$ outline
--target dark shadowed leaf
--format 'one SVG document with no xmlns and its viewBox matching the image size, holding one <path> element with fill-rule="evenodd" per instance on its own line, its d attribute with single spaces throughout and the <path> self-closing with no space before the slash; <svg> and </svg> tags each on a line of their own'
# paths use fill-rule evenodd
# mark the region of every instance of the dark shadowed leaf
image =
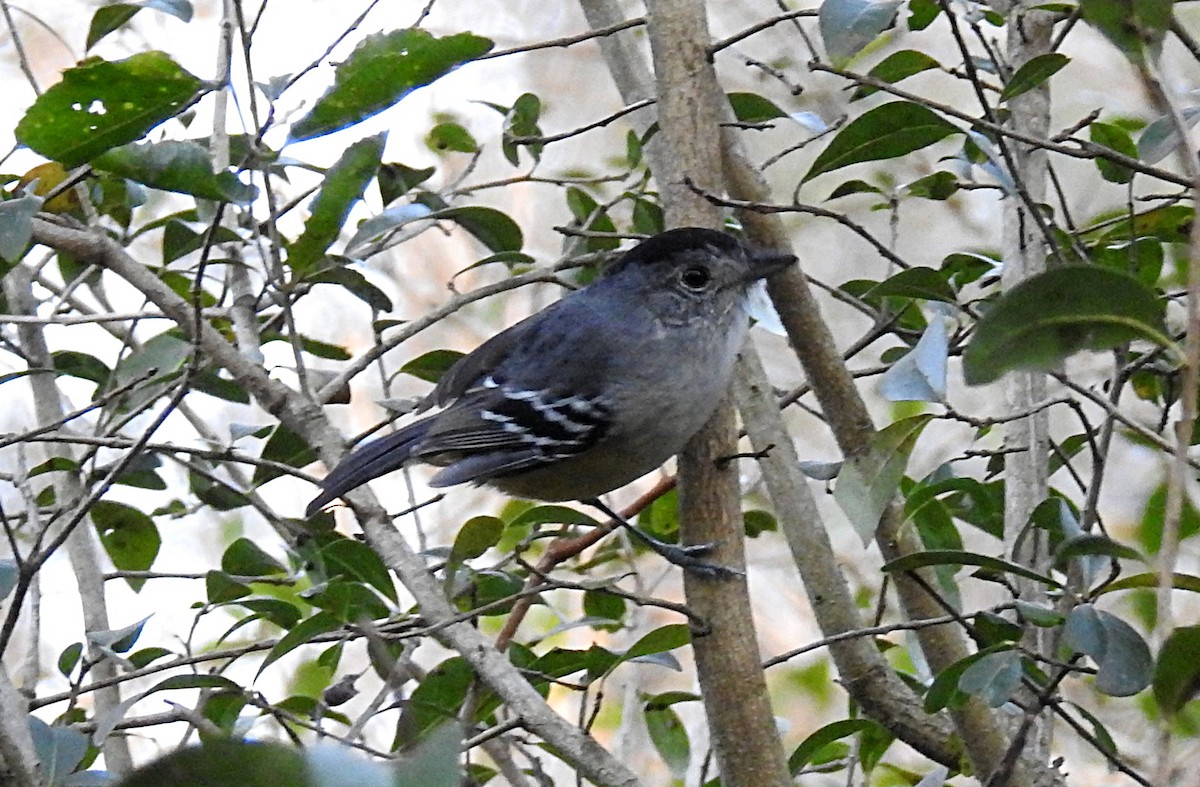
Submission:
<svg viewBox="0 0 1200 787">
<path fill-rule="evenodd" d="M 1128 131 L 1114 124 L 1094 122 L 1089 127 L 1090 141 L 1132 158 L 1136 158 L 1139 153 Z M 1112 183 L 1125 184 L 1131 181 L 1134 173 L 1129 168 L 1102 158 L 1096 158 L 1096 165 L 1104 179 Z"/>
<path fill-rule="evenodd" d="M 1157 55 L 1166 32 L 1171 23 L 1173 4 L 1172 0 L 1081 0 L 1079 6 L 1084 20 L 1104 34 L 1131 62 L 1141 63 Z"/>
<path fill-rule="evenodd" d="M 106 552 L 118 569 L 132 571 L 145 571 L 150 569 L 161 545 L 161 538 L 157 528 L 148 515 L 131 506 L 113 501 L 101 500 L 93 505 L 90 514 Z M 134 590 L 140 590 L 145 580 L 133 578 L 126 580 Z"/>
<path fill-rule="evenodd" d="M 829 744 L 847 737 L 869 730 L 882 729 L 877 722 L 867 719 L 846 719 L 831 723 L 813 732 L 793 751 L 788 760 L 788 770 L 794 776 L 816 759 L 819 752 Z"/>
<path fill-rule="evenodd" d="M 737 120 L 746 123 L 761 123 L 776 119 L 788 117 L 787 113 L 770 100 L 758 94 L 753 93 L 735 92 L 727 95 L 731 107 Z"/>
<path fill-rule="evenodd" d="M 895 83 L 926 70 L 942 68 L 940 63 L 929 55 L 915 50 L 901 50 L 890 55 L 871 69 L 868 75 L 885 82 Z M 860 85 L 851 96 L 851 102 L 877 92 L 878 88 L 867 85 Z"/>
<path fill-rule="evenodd" d="M 1200 626 L 1188 626 L 1174 629 L 1162 645 L 1155 667 L 1153 678 L 1153 694 L 1158 705 L 1165 715 L 1173 716 L 1200 691 L 1200 660 L 1196 657 L 1200 650 Z"/>
<path fill-rule="evenodd" d="M 1057 590 L 1062 584 L 1051 578 L 1006 560 L 976 553 L 958 550 L 929 550 L 908 555 L 889 562 L 882 567 L 885 572 L 909 571 L 928 566 L 947 565 L 972 565 L 997 573 L 1007 573 L 1035 580 Z"/>
<path fill-rule="evenodd" d="M 254 187 L 244 184 L 231 172 L 213 173 L 210 153 L 202 146 L 193 142 L 166 141 L 154 143 L 129 144 L 103 153 L 92 161 L 97 168 L 157 189 L 187 194 L 204 199 L 242 203 L 252 200 L 258 191 Z"/>
<path fill-rule="evenodd" d="M 428 352 L 404 364 L 399 371 L 429 382 L 435 383 L 459 360 L 464 357 L 464 353 L 452 350 L 441 349 Z"/>
<path fill-rule="evenodd" d="M 1106 349 L 1137 339 L 1145 339 L 1169 348 L 1173 343 L 1164 333 L 1162 303 L 1155 292 L 1128 274 L 1099 266 L 1073 265 L 1053 269 L 1022 282 L 1000 298 L 979 322 L 976 331 L 963 356 L 964 375 L 969 384 L 976 385 L 994 381 L 1009 370 L 1019 368 L 1049 368 L 1077 351 Z"/>
<path fill-rule="evenodd" d="M 466 32 L 439 38 L 417 27 L 367 36 L 345 61 L 338 65 L 334 84 L 290 130 L 293 140 L 309 139 L 347 127 L 392 106 L 414 90 L 430 83 L 462 64 L 488 52 L 494 46 L 490 40 Z"/>
<path fill-rule="evenodd" d="M 1064 67 L 1070 62 L 1070 58 L 1059 53 L 1052 52 L 1039 55 L 1031 59 L 1021 66 L 1012 76 L 1001 93 L 1000 100 L 1005 101 L 1035 88 L 1044 82 Z"/>
<path fill-rule="evenodd" d="M 523 244 L 523 236 L 519 225 L 508 215 L 496 209 L 480 206 L 465 206 L 441 210 L 432 215 L 433 218 L 446 219 L 456 222 L 494 252 L 519 251 Z"/>
</svg>

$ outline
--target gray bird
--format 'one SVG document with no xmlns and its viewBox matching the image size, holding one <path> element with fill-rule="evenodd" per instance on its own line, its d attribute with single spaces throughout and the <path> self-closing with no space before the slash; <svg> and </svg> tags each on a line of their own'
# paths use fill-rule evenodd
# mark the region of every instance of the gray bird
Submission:
<svg viewBox="0 0 1200 787">
<path fill-rule="evenodd" d="M 722 232 L 695 227 L 665 231 L 638 244 L 609 266 L 595 281 L 493 337 L 450 367 L 417 412 L 437 406 L 444 409 L 354 450 L 330 472 L 306 510 L 306 517 L 354 488 L 414 460 L 441 467 L 429 483 L 442 488 L 466 482 L 490 485 L 512 496 L 549 501 L 583 500 L 614 516 L 597 498 L 654 470 L 679 451 L 711 416 L 727 388 L 733 365 L 748 328 L 747 299 L 751 284 L 796 262 L 791 254 L 757 250 Z M 650 545 L 673 562 L 696 568 L 687 550 L 656 542 Z"/>
</svg>

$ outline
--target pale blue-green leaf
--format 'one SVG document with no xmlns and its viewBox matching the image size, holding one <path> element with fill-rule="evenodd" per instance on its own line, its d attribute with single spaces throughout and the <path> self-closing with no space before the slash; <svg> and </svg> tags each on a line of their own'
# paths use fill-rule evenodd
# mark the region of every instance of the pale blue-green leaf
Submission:
<svg viewBox="0 0 1200 787">
<path fill-rule="evenodd" d="M 119 653 L 125 652 L 132 648 L 140 635 L 145 624 L 152 616 L 148 616 L 133 624 L 119 629 L 90 632 L 86 632 L 86 636 L 89 641 L 101 648 Z"/>
<path fill-rule="evenodd" d="M 841 461 L 831 461 L 803 460 L 798 463 L 799 470 L 809 478 L 819 481 L 831 481 L 837 477 L 844 463 Z"/>
<path fill-rule="evenodd" d="M 899 0 L 824 0 L 819 11 L 819 28 L 828 55 L 835 65 L 843 65 L 894 24 Z"/>
<path fill-rule="evenodd" d="M 428 733 L 417 747 L 402 758 L 394 777 L 393 787 L 458 787 L 463 781 L 460 764 L 460 753 L 463 747 L 463 732 L 457 723 L 447 723 Z"/>
<path fill-rule="evenodd" d="M 193 15 L 193 8 L 191 3 L 187 0 L 142 0 L 141 5 L 144 7 L 160 11 L 176 17 L 185 22 L 190 22 Z"/>
<path fill-rule="evenodd" d="M 944 401 L 946 392 L 948 345 L 945 318 L 940 314 L 933 317 L 916 345 L 887 371 L 881 380 L 880 393 L 890 401 L 916 401 L 939 402 Z"/>
<path fill-rule="evenodd" d="M 972 143 L 987 157 L 986 163 L 978 164 L 979 168 L 989 175 L 1000 185 L 1006 196 L 1014 196 L 1017 192 L 1016 186 L 1003 159 L 990 140 L 978 131 L 968 130 L 967 134 Z"/>
<path fill-rule="evenodd" d="M 1072 610 L 1063 629 L 1063 641 L 1065 645 L 1089 656 L 1097 664 L 1096 689 L 1111 696 L 1132 696 L 1150 684 L 1153 671 L 1153 662 L 1148 645 L 1138 632 L 1118 617 L 1090 604 L 1081 604 Z"/>
<path fill-rule="evenodd" d="M 6 598 L 16 585 L 19 577 L 19 573 L 16 562 L 11 559 L 0 559 L 0 600 Z"/>
<path fill-rule="evenodd" d="M 16 262 L 26 250 L 32 235 L 31 219 L 41 208 L 44 200 L 40 197 L 32 195 L 0 202 L 0 258 L 10 262 Z"/>
<path fill-rule="evenodd" d="M 331 744 L 319 744 L 304 750 L 305 768 L 311 787 L 395 787 L 395 771 L 385 763 L 373 761 L 357 755 L 350 748 Z"/>
<path fill-rule="evenodd" d="M 823 118 L 814 112 L 808 111 L 793 112 L 788 116 L 803 128 L 813 134 L 820 134 L 829 130 L 829 126 Z"/>
<path fill-rule="evenodd" d="M 27 717 L 36 757 L 40 765 L 39 778 L 46 784 L 54 784 L 72 772 L 82 759 L 87 750 L 87 738 L 79 732 L 66 726 L 51 726 L 31 715 Z"/>
<path fill-rule="evenodd" d="M 938 765 L 913 786 L 916 787 L 944 787 L 949 774 L 949 770 L 947 766 L 943 765 Z"/>
<path fill-rule="evenodd" d="M 416 203 L 389 208 L 359 224 L 355 233 L 346 246 L 345 255 L 351 256 L 364 245 L 376 239 L 385 233 L 399 228 L 414 221 L 428 217 L 432 212 L 426 205 Z"/>
<path fill-rule="evenodd" d="M 999 708 L 1007 702 L 1020 683 L 1022 670 L 1020 655 L 1011 649 L 989 654 L 972 663 L 960 676 L 959 687 L 963 692 L 977 696 L 992 708 Z"/>
<path fill-rule="evenodd" d="M 1156 164 L 1179 147 L 1180 141 L 1173 119 L 1168 115 L 1160 117 L 1145 127 L 1137 141 L 1138 158 L 1148 164 Z M 1200 119 L 1200 107 L 1187 107 L 1182 110 L 1181 114 L 1189 127 L 1194 127 Z"/>
<path fill-rule="evenodd" d="M 895 422 L 874 435 L 867 454 L 847 459 L 838 475 L 833 497 L 865 543 L 869 542 L 877 528 L 884 510 L 893 497 L 903 476 L 909 456 L 920 434 L 932 417 L 927 413 Z"/>
<path fill-rule="evenodd" d="M 747 311 L 756 326 L 778 336 L 786 336 L 786 331 L 779 315 L 770 299 L 765 286 L 765 282 L 758 281 L 748 290 Z"/>
</svg>

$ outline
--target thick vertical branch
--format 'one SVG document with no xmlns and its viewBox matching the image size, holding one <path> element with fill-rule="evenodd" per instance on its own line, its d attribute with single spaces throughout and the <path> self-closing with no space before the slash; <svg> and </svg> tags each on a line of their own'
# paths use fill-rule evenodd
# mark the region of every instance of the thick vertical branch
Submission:
<svg viewBox="0 0 1200 787">
<path fill-rule="evenodd" d="M 711 738 L 724 786 L 764 787 L 791 783 L 769 700 L 745 577 L 718 579 L 685 573 L 684 582 L 689 607 L 707 623 L 708 632 L 692 640 Z M 717 189 L 722 174 L 718 131 L 721 112 L 715 72 L 707 53 L 710 40 L 703 1 L 655 0 L 647 4 L 647 17 L 657 88 L 661 149 L 660 168 L 654 171 L 669 225 L 721 226 L 720 210 L 699 196 L 687 181 L 706 189 Z M 709 559 L 727 567 L 743 569 L 745 564 L 736 464 L 721 460 L 737 452 L 733 407 L 725 401 L 704 429 L 688 443 L 679 459 L 681 520 L 686 541 L 716 545 Z"/>
<path fill-rule="evenodd" d="M 1034 510 L 1048 494 L 1047 458 L 1049 446 L 1048 410 L 1039 406 L 1047 399 L 1047 376 L 1038 371 L 1020 371 L 1006 376 L 1005 395 L 1008 413 L 1033 413 L 1007 423 L 1005 430 L 1005 503 L 1004 530 L 1006 550 L 1014 561 L 1040 572 L 1046 570 L 1049 554 L 1045 531 L 1026 527 Z M 1028 197 L 1028 201 L 1011 196 L 1003 202 L 1003 260 L 1002 287 L 1006 290 L 1045 270 L 1047 253 L 1046 240 L 1029 208 L 1044 202 L 1047 184 L 1047 154 L 1043 149 L 1023 144 L 1008 144 L 1013 179 Z M 1053 18 L 1021 0 L 996 6 L 1007 16 L 1009 67 L 1014 71 L 1032 58 L 1051 51 Z M 1045 84 L 1009 100 L 1010 124 L 1017 131 L 1042 140 L 1048 136 L 1050 118 L 1049 86 Z M 1053 726 L 1047 712 L 1035 724 L 1027 755 L 1041 762 L 1048 762 Z M 1053 645 L 1049 629 L 1036 628 L 1027 633 L 1025 646 L 1050 657 Z M 1044 588 L 1035 581 L 1015 577 L 1017 593 L 1025 601 L 1036 601 L 1044 595 Z"/>
<path fill-rule="evenodd" d="M 85 518 L 85 526 L 75 528 L 66 541 L 69 558 L 76 577 L 86 632 L 111 630 L 105 596 L 100 552 L 90 526 L 90 518 Z M 21 324 L 16 331 L 30 369 L 40 369 L 29 375 L 38 422 L 44 424 L 62 421 L 64 411 L 53 371 L 53 363 L 41 326 L 33 324 Z M 36 310 L 30 274 L 24 266 L 16 266 L 4 278 L 4 289 L 11 309 L 17 314 L 34 314 Z M 121 775 L 132 770 L 132 761 L 126 739 L 120 736 L 108 736 L 103 745 L 106 768 Z M 83 482 L 76 472 L 55 473 L 55 498 L 61 506 L 68 506 L 84 497 Z M 116 675 L 113 663 L 93 646 L 89 646 L 89 658 L 96 661 L 92 674 L 100 681 L 111 680 Z M 114 685 L 97 690 L 96 701 L 97 715 L 113 710 L 121 701 L 118 687 Z M 47 453 L 70 458 L 70 447 L 60 444 L 47 444 Z"/>
</svg>

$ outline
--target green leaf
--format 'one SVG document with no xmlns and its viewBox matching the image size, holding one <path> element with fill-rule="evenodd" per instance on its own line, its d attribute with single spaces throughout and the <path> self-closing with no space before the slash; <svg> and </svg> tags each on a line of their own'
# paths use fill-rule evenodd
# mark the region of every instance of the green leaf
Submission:
<svg viewBox="0 0 1200 787">
<path fill-rule="evenodd" d="M 394 308 L 391 299 L 378 287 L 372 283 L 360 272 L 347 266 L 342 266 L 328 269 L 308 279 L 315 283 L 326 283 L 338 285 L 371 307 L 376 312 L 390 312 Z"/>
<path fill-rule="evenodd" d="M 149 516 L 135 508 L 115 501 L 102 500 L 95 503 L 89 512 L 106 552 L 116 568 L 128 571 L 145 571 L 151 568 L 161 545 L 161 538 L 157 528 Z M 140 590 L 146 580 L 130 578 L 126 581 L 135 591 Z"/>
<path fill-rule="evenodd" d="M 1145 558 L 1137 550 L 1117 542 L 1101 534 L 1093 533 L 1087 533 L 1076 536 L 1065 541 L 1055 551 L 1053 557 L 1053 565 L 1061 570 L 1065 568 L 1070 560 L 1080 556 L 1095 555 L 1100 555 L 1116 559 L 1127 559 L 1145 562 Z"/>
<path fill-rule="evenodd" d="M 867 74 L 877 79 L 893 84 L 923 71 L 941 68 L 941 64 L 929 55 L 915 50 L 901 50 L 890 55 L 871 69 Z M 851 96 L 850 100 L 855 101 L 877 92 L 878 88 L 866 85 L 860 85 Z"/>
<path fill-rule="evenodd" d="M 530 152 L 535 161 L 539 161 L 545 144 L 541 141 L 517 142 L 518 138 L 536 138 L 544 136 L 538 123 L 542 109 L 541 99 L 536 95 L 531 93 L 523 93 L 505 113 L 505 121 L 502 142 L 502 152 L 513 167 L 519 166 L 519 149 L 523 147 Z"/>
<path fill-rule="evenodd" d="M 545 524 L 560 524 L 564 525 L 581 524 L 594 527 L 599 525 L 595 518 L 581 511 L 566 506 L 552 505 L 538 505 L 523 512 L 508 523 L 509 528 L 530 528 Z"/>
<path fill-rule="evenodd" d="M 163 52 L 151 51 L 140 53 L 121 61 L 112 62 L 91 58 L 64 72 L 62 80 L 39 97 L 17 125 L 16 136 L 19 141 L 44 156 L 71 168 L 85 163 L 103 152 L 141 138 L 147 131 L 176 114 L 203 85 L 199 79 L 182 68 Z"/>
<path fill-rule="evenodd" d="M 458 351 L 443 349 L 428 352 L 406 363 L 400 368 L 398 372 L 412 375 L 428 382 L 435 383 L 441 378 L 443 374 L 466 354 Z"/>
<path fill-rule="evenodd" d="M 1037 581 L 1053 589 L 1061 588 L 1062 584 L 1046 575 L 1037 573 L 1018 564 L 998 558 L 961 550 L 931 550 L 909 554 L 889 562 L 883 566 L 883 571 L 891 573 L 909 571 L 925 567 L 943 565 L 974 565 L 992 572 L 1012 574 Z"/>
<path fill-rule="evenodd" d="M 83 352 L 68 350 L 59 350 L 51 354 L 53 364 L 56 374 L 69 376 L 91 381 L 99 385 L 105 383 L 111 372 L 105 364 L 93 356 Z"/>
<path fill-rule="evenodd" d="M 231 172 L 213 173 L 209 151 L 194 142 L 167 141 L 155 143 L 128 144 L 101 154 L 92 161 L 96 168 L 156 189 L 187 194 L 203 199 L 241 203 L 246 203 L 253 199 L 258 191 L 255 187 L 244 184 Z"/>
<path fill-rule="evenodd" d="M 787 113 L 770 100 L 758 94 L 745 92 L 734 92 L 727 95 L 728 100 L 737 120 L 744 123 L 761 123 L 776 119 L 788 117 Z"/>
<path fill-rule="evenodd" d="M 1000 94 L 999 100 L 1003 102 L 1037 87 L 1068 64 L 1071 59 L 1065 55 L 1053 52 L 1039 55 L 1024 63 L 1012 76 Z"/>
<path fill-rule="evenodd" d="M 478 143 L 465 127 L 457 123 L 447 121 L 435 125 L 426 136 L 425 142 L 430 149 L 439 152 L 449 151 L 469 153 L 475 153 L 479 148 Z"/>
<path fill-rule="evenodd" d="M 959 182 L 957 177 L 952 173 L 944 171 L 939 171 L 909 183 L 904 189 L 910 196 L 938 201 L 942 201 L 947 199 L 959 190 Z"/>
<path fill-rule="evenodd" d="M 417 27 L 367 36 L 337 69 L 334 84 L 291 129 L 291 139 L 297 140 L 309 139 L 347 127 L 390 107 L 416 89 L 429 84 L 455 68 L 490 51 L 493 45 L 491 40 L 469 33 L 461 33 L 439 38 Z"/>
<path fill-rule="evenodd" d="M 1159 707 L 1166 716 L 1174 716 L 1195 696 L 1200 688 L 1200 660 L 1195 657 L 1200 651 L 1200 626 L 1188 626 L 1174 629 L 1161 647 L 1153 674 L 1153 695 Z"/>
<path fill-rule="evenodd" d="M 261 675 L 266 668 L 283 656 L 317 636 L 337 629 L 342 624 L 335 616 L 325 611 L 319 611 L 312 616 L 295 625 L 277 642 L 264 659 L 258 670 L 257 675 Z"/>
<path fill-rule="evenodd" d="M 450 555 L 451 560 L 458 562 L 479 557 L 498 543 L 504 532 L 505 523 L 498 518 L 490 516 L 476 516 L 466 521 L 458 531 Z"/>
<path fill-rule="evenodd" d="M 368 584 L 386 598 L 394 602 L 397 601 L 397 594 L 390 573 L 378 555 L 370 546 L 357 540 L 343 537 L 338 537 L 322 548 L 320 553 L 324 561 L 327 570 L 331 576 L 340 575 Z"/>
<path fill-rule="evenodd" d="M 430 670 L 409 696 L 397 725 L 398 731 L 397 744 L 422 737 L 432 729 L 457 718 L 475 677 L 471 667 L 460 657 L 452 657 Z"/>
<path fill-rule="evenodd" d="M 818 175 L 857 163 L 896 158 L 926 147 L 954 133 L 960 133 L 959 129 L 926 107 L 908 101 L 895 101 L 871 109 L 847 125 L 817 157 L 802 183 L 810 180 Z"/>
<path fill-rule="evenodd" d="M 647 704 L 644 708 L 644 718 L 651 741 L 674 778 L 682 780 L 690 763 L 690 742 L 686 728 L 679 716 L 671 707 Z"/>
<path fill-rule="evenodd" d="M 1172 19 L 1173 0 L 1080 0 L 1079 6 L 1084 20 L 1104 34 L 1133 63 L 1140 64 L 1157 57 L 1163 39 Z"/>
<path fill-rule="evenodd" d="M 101 7 L 96 11 L 92 18 L 86 40 L 85 49 L 91 49 L 94 44 L 129 21 L 141 8 L 137 5 L 129 3 L 113 3 Z"/>
<path fill-rule="evenodd" d="M 86 49 L 91 49 L 99 40 L 123 26 L 142 8 L 154 9 L 176 17 L 185 22 L 190 22 L 193 15 L 191 3 L 186 0 L 140 0 L 136 2 L 127 2 L 109 3 L 98 8 L 91 21 L 86 41 Z"/>
<path fill-rule="evenodd" d="M 977 385 L 995 381 L 1007 371 L 1018 368 L 1048 368 L 1078 351 L 1108 349 L 1136 339 L 1147 339 L 1169 349 L 1173 344 L 1164 332 L 1162 303 L 1155 292 L 1124 272 L 1093 265 L 1072 265 L 1055 268 L 1026 280 L 1003 295 L 981 319 L 963 355 L 963 369 L 968 384 Z"/>
<path fill-rule="evenodd" d="M 875 297 L 894 296 L 957 303 L 957 293 L 947 280 L 947 274 L 927 267 L 914 267 L 898 273 L 871 288 L 863 297 Z"/>
<path fill-rule="evenodd" d="M 687 645 L 690 641 L 690 634 L 687 624 L 669 624 L 650 631 L 635 642 L 621 657 L 622 662 L 642 657 L 661 653 Z"/>
<path fill-rule="evenodd" d="M 1166 509 L 1167 487 L 1166 482 L 1158 484 L 1147 500 L 1137 530 L 1137 540 L 1148 554 L 1157 554 L 1161 548 Z M 1200 515 L 1192 501 L 1190 494 L 1185 494 L 1183 498 L 1177 537 L 1181 540 L 1189 538 L 1200 532 Z"/>
<path fill-rule="evenodd" d="M 311 785 L 301 750 L 289 745 L 265 742 L 247 743 L 243 741 L 217 738 L 202 745 L 178 749 L 133 771 L 119 782 L 119 787 L 161 787 L 166 784 L 175 787 L 199 787 L 213 785 L 239 785 L 243 787 L 268 787 L 272 785 Z"/>
<path fill-rule="evenodd" d="M 1088 127 L 1091 141 L 1132 158 L 1137 158 L 1137 147 L 1128 131 L 1114 124 L 1094 122 Z M 1107 181 L 1119 184 L 1126 184 L 1133 179 L 1134 173 L 1131 169 L 1103 158 L 1095 158 L 1096 165 L 1103 178 Z"/>
<path fill-rule="evenodd" d="M 465 206 L 441 210 L 431 214 L 431 218 L 447 219 L 455 222 L 494 252 L 519 251 L 523 244 L 523 235 L 519 226 L 506 214 L 496 209 L 480 206 Z"/>
<path fill-rule="evenodd" d="M 928 413 L 895 422 L 876 433 L 866 454 L 849 458 L 843 465 L 838 475 L 833 497 L 865 543 L 869 541 L 878 526 L 883 512 L 894 496 L 904 472 L 908 458 L 921 432 L 933 417 Z"/>
<path fill-rule="evenodd" d="M 793 751 L 788 760 L 789 773 L 794 776 L 814 760 L 820 750 L 831 743 L 864 731 L 882 729 L 878 723 L 868 719 L 845 719 L 828 724 L 812 733 Z"/>
<path fill-rule="evenodd" d="M 1158 588 L 1159 578 L 1158 573 L 1143 573 L 1125 577 L 1106 585 L 1098 591 L 1099 595 L 1117 591 L 1138 588 Z M 1200 576 L 1176 572 L 1172 576 L 1171 588 L 1200 593 Z"/>
<path fill-rule="evenodd" d="M 299 468 L 314 462 L 317 457 L 315 449 L 285 426 L 280 423 L 274 430 L 263 447 L 260 458 L 280 463 L 290 467 Z M 264 465 L 257 465 L 253 477 L 253 483 L 257 486 L 282 475 L 283 471 Z"/>
<path fill-rule="evenodd" d="M 259 547 L 254 541 L 246 538 L 238 538 L 224 551 L 221 561 L 221 569 L 228 574 L 249 577 L 260 577 L 286 574 L 286 567 Z"/>
<path fill-rule="evenodd" d="M 317 263 L 337 238 L 354 204 L 360 199 L 379 167 L 387 134 L 382 133 L 359 141 L 350 146 L 327 173 L 320 192 L 312 203 L 311 212 L 302 234 L 288 249 L 287 263 L 301 275 Z"/>
</svg>

